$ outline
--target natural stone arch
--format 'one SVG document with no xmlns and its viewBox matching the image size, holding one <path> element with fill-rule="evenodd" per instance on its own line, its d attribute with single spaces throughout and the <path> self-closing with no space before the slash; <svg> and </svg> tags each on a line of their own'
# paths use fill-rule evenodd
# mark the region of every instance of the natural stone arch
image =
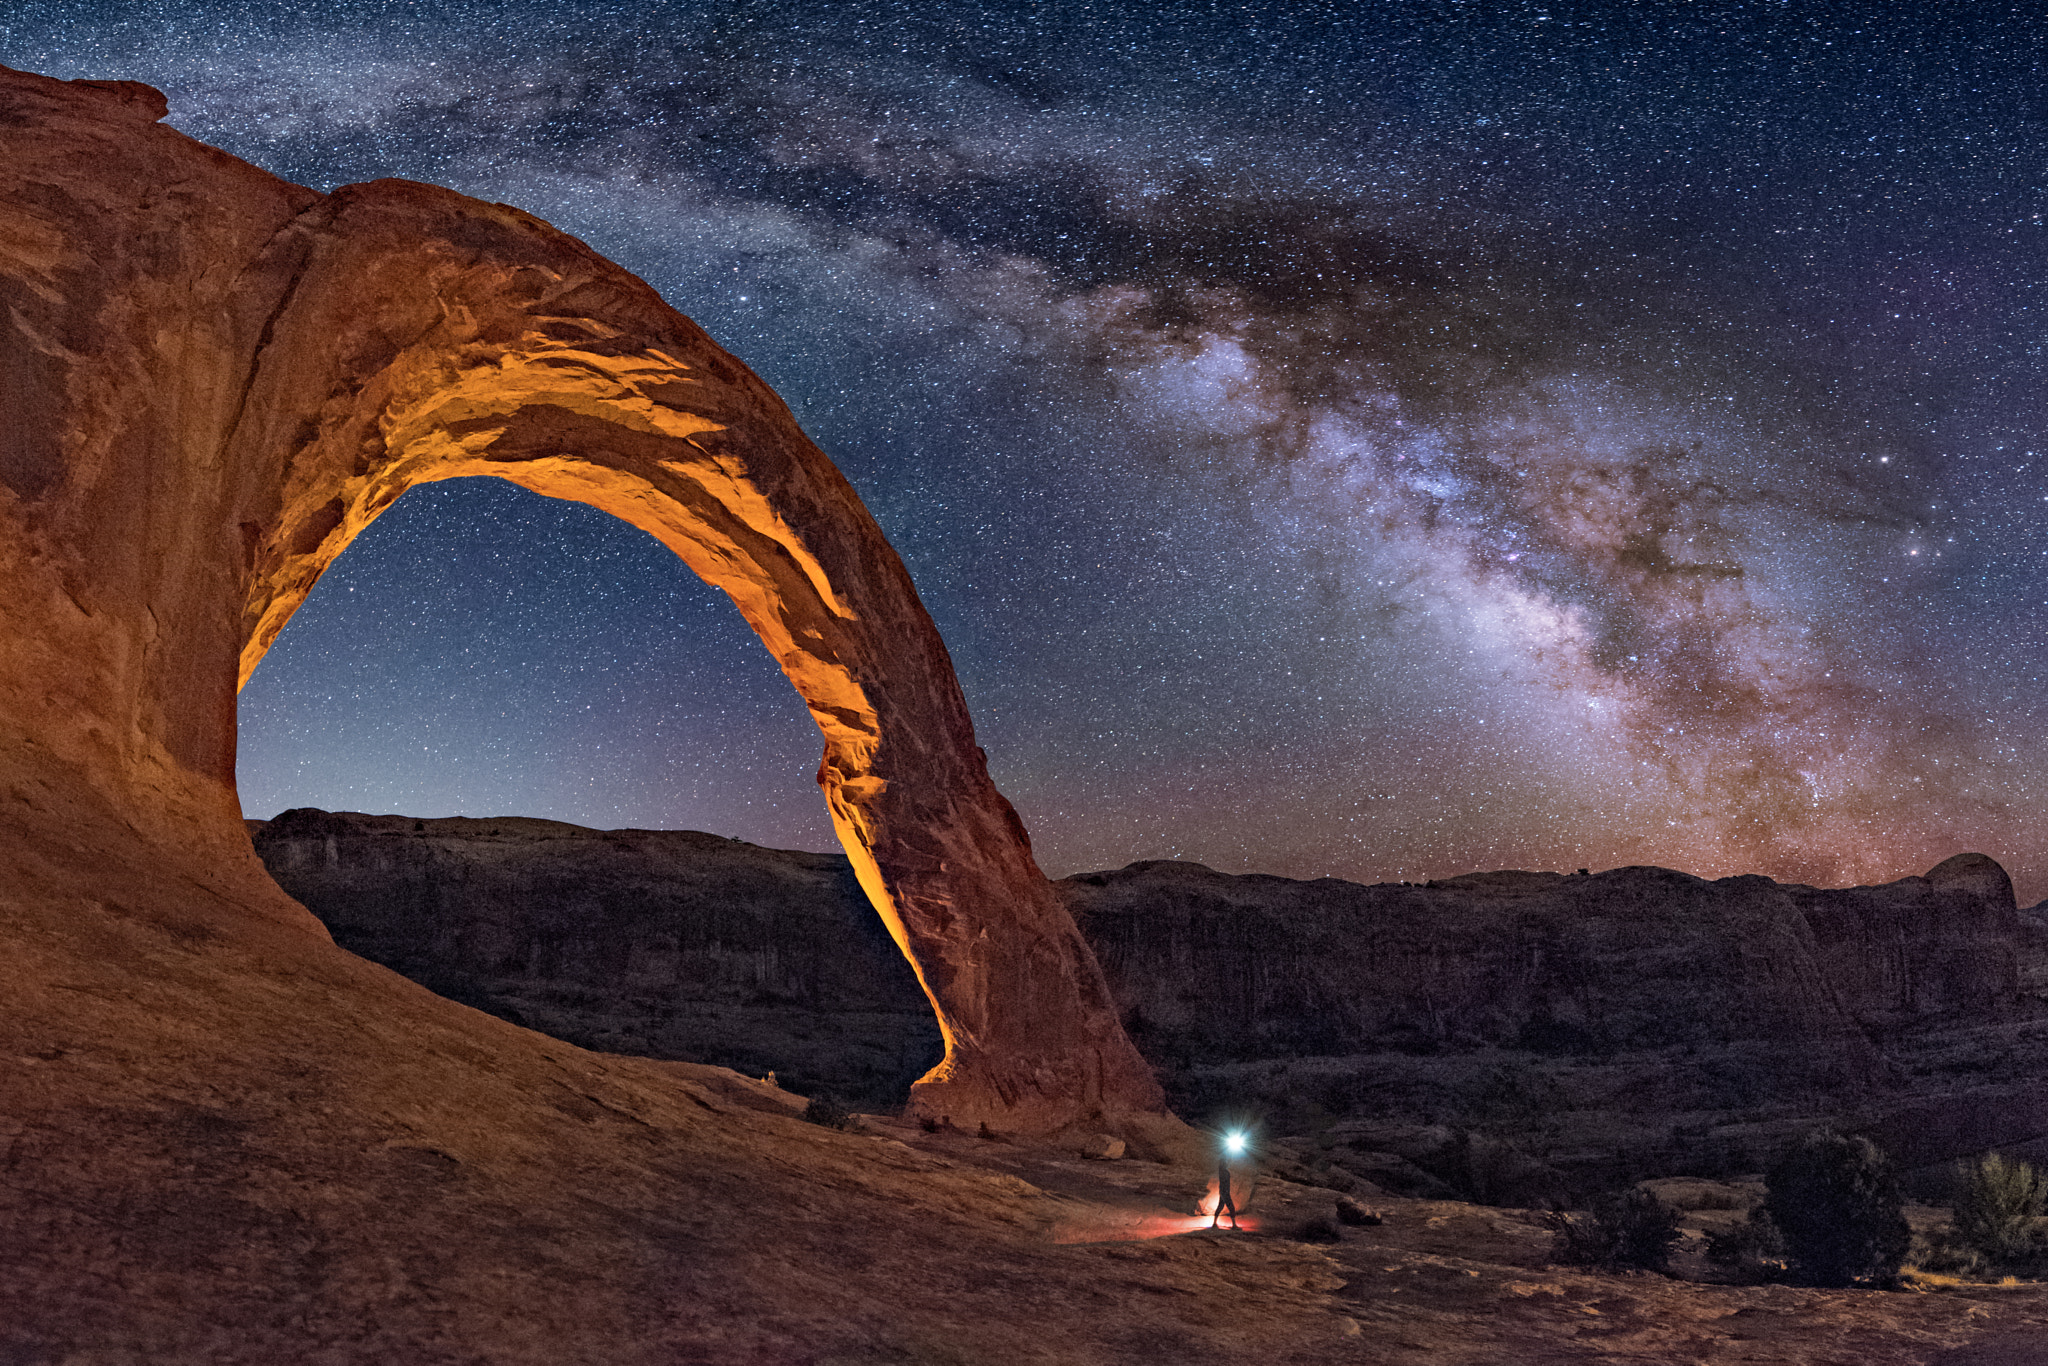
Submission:
<svg viewBox="0 0 2048 1366">
<path fill-rule="evenodd" d="M 64 380 L 68 403 L 83 391 L 158 448 L 97 447 L 73 410 L 62 441 L 0 455 L 25 526 L 70 557 L 72 602 L 103 598 L 127 636 L 93 644 L 109 661 L 90 690 L 95 711 L 135 719 L 135 753 L 101 753 L 79 738 L 88 785 L 184 850 L 223 846 L 232 809 L 233 690 L 253 669 L 327 564 L 411 484 L 484 474 L 601 508 L 653 535 L 730 596 L 804 698 L 826 741 L 818 780 L 859 879 L 923 982 L 946 1040 L 946 1059 L 912 1090 L 916 1112 L 1031 1131 L 1161 1112 L 1160 1089 L 1122 1031 L 1096 960 L 1035 864 L 1021 822 L 990 780 L 945 649 L 898 559 L 849 485 L 765 384 L 633 276 L 525 213 L 410 182 L 384 181 L 319 196 L 148 124 L 162 106 L 141 86 L 62 95 L 127 109 L 141 147 L 102 150 L 172 171 L 164 205 L 60 203 L 21 316 L 59 326 L 106 302 L 82 281 L 120 274 L 128 295 L 178 319 Z M 146 551 L 94 559 L 109 530 L 148 532 Z"/>
</svg>

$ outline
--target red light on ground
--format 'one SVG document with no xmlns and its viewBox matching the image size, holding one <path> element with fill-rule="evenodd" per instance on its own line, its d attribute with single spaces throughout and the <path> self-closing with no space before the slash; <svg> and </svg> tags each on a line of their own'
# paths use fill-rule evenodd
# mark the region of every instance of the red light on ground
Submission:
<svg viewBox="0 0 2048 1366">
<path fill-rule="evenodd" d="M 1062 1223 L 1052 1230 L 1052 1241 L 1059 1244 L 1135 1241 L 1156 1239 L 1209 1230 L 1211 1216 L 1207 1213 L 1192 1216 L 1164 1211 L 1151 1212 L 1098 1210 Z M 1240 1219 L 1240 1231 L 1256 1232 L 1260 1222 L 1251 1216 Z"/>
<path fill-rule="evenodd" d="M 1102 1207 L 1091 1208 L 1057 1224 L 1051 1232 L 1052 1242 L 1063 1244 L 1152 1240 L 1210 1229 L 1218 1201 L 1218 1186 L 1213 1176 L 1193 1215 L 1165 1209 L 1122 1209 Z M 1258 1232 L 1262 1222 L 1255 1216 L 1239 1216 L 1239 1231 Z"/>
</svg>

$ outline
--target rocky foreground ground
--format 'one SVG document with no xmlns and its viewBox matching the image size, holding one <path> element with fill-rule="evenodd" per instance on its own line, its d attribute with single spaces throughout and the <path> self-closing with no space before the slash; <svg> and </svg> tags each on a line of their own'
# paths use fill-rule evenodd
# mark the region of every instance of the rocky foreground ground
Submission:
<svg viewBox="0 0 2048 1366">
<path fill-rule="evenodd" d="M 161 859 L 101 852 L 88 875 L 20 848 L 0 917 L 0 990 L 0 1361 L 27 1363 L 405 1363 L 409 1366 L 669 1366 L 674 1362 L 1096 1366 L 1141 1363 L 1713 1363 L 2005 1366 L 2040 1362 L 2048 1293 L 2034 1285 L 1835 1292 L 1585 1273 L 1553 1265 L 1548 1234 L 1515 1206 L 1377 1193 L 1382 1225 L 1344 1230 L 1335 1244 L 1302 1237 L 1335 1204 L 1345 1144 L 1267 1143 L 1242 1234 L 1202 1232 L 1196 1209 L 1208 1177 L 1198 1142 L 1089 1160 L 1085 1133 L 1042 1147 L 878 1119 L 844 1132 L 804 1121 L 804 1095 L 714 1066 L 593 1052 L 452 1002 L 292 924 L 251 914 L 239 884 L 167 883 Z M 1738 1198 L 1693 1199 L 1692 1226 L 1739 1216 L 1744 1187 L 1720 1182 Z"/>
<path fill-rule="evenodd" d="M 1111 1315 L 1135 1314 L 1149 1343 L 1136 1361 L 1201 1361 L 1210 1332 L 1228 1332 L 1260 1359 L 1438 1366 L 1628 1366 L 1748 1362 L 1796 1366 L 2039 1366 L 2048 1360 L 2048 1285 L 1964 1285 L 1917 1277 L 1905 1291 L 1841 1290 L 1721 1284 L 1701 1253 L 1707 1231 L 1734 1223 L 1762 1194 L 1762 1183 L 1667 1180 L 1650 1184 L 1685 1216 L 1672 1275 L 1596 1273 L 1556 1264 L 1552 1234 L 1536 1212 L 1452 1201 L 1379 1197 L 1371 1205 L 1383 1222 L 1367 1227 L 1340 1227 L 1334 1242 L 1303 1240 L 1334 1223 L 1329 1192 L 1265 1176 L 1256 1183 L 1244 1234 L 1209 1230 L 1207 1219 L 1185 1216 L 1191 1204 L 1178 1171 L 1140 1162 L 1098 1162 L 955 1135 L 930 1136 L 882 1119 L 862 1125 L 880 1141 L 1021 1178 L 1046 1195 L 1049 1238 L 1077 1249 L 1103 1269 L 1095 1302 Z M 1263 1339 L 1259 1327 L 1237 1335 L 1236 1305 L 1265 1304 L 1311 1339 L 1298 1348 Z M 1923 1235 L 1945 1222 L 1946 1210 L 1909 1205 L 1909 1218 Z M 1295 1307 L 1268 1298 L 1275 1283 L 1296 1287 Z"/>
</svg>

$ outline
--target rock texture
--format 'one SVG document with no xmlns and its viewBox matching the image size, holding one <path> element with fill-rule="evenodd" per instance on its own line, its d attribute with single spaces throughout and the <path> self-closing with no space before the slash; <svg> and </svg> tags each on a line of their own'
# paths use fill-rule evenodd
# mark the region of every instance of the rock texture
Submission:
<svg viewBox="0 0 2048 1366">
<path fill-rule="evenodd" d="M 1523 1203 L 1555 1182 L 1579 1192 L 1643 1175 L 1759 1171 L 1787 1139 L 1822 1121 L 1871 1133 L 1930 1191 L 1944 1187 L 1952 1161 L 1991 1149 L 2048 1160 L 2048 994 L 2041 985 L 2048 957 L 1995 861 L 1968 853 L 1886 886 L 1823 890 L 1745 876 L 1709 882 L 1665 869 L 1627 868 L 1591 875 L 1497 872 L 1410 886 L 1229 876 L 1192 864 L 1147 863 L 1058 883 L 1103 962 L 1133 1037 L 1167 1073 L 1174 1102 L 1190 1115 L 1251 1110 L 1315 1139 L 1325 1175 L 1399 1161 L 1444 1183 L 1429 1187 L 1393 1166 L 1389 1189 Z M 1499 1140 L 1541 1158 L 1548 1176 L 1493 1148 Z"/>
<path fill-rule="evenodd" d="M 1149 862 L 1056 883 L 1102 964 L 1123 1017 L 1159 1060 L 1208 1063 L 1368 1051 L 1440 1052 L 1482 1048 L 1599 1056 L 1640 1049 L 1748 1043 L 1799 1051 L 1868 1076 L 1886 1039 L 1945 1024 L 1991 1025 L 2018 1016 L 2033 998 L 2022 978 L 2041 951 L 2000 867 L 1981 855 L 1957 855 L 1928 874 L 1879 887 L 1817 889 L 1751 876 L 1708 881 L 1662 868 L 1625 868 L 1588 876 L 1497 871 L 1413 886 L 1220 874 L 1198 864 Z M 354 949 L 419 979 L 502 994 L 551 984 L 711 1003 L 757 1002 L 809 1011 L 915 1013 L 920 1004 L 875 937 L 856 933 L 861 900 L 845 863 L 830 856 L 766 850 L 697 832 L 597 831 L 536 820 L 433 820 L 300 810 L 252 827 L 257 851 L 278 881 Z"/>
<path fill-rule="evenodd" d="M 636 285 L 526 217 L 409 185 L 317 197 L 156 126 L 163 97 L 127 82 L 60 83 L 0 71 L 0 1002 L 0 1362 L 554 1366 L 790 1362 L 1356 1362 L 1583 1359 L 1587 1323 L 1612 1324 L 1621 1351 L 1689 1361 L 1740 1336 L 1755 1360 L 1896 1366 L 2040 1337 L 2039 1294 L 1869 1297 L 1859 1303 L 1548 1273 L 1536 1232 L 1490 1212 L 1417 1203 L 1385 1220 L 1385 1239 L 1322 1250 L 1273 1232 L 1093 1246 L 1055 1241 L 1066 1228 L 1191 1222 L 1201 1174 L 1150 1162 L 1099 1161 L 907 1124 L 885 1137 L 805 1125 L 794 1096 L 713 1067 L 593 1054 L 451 1002 L 343 950 L 264 873 L 240 824 L 231 782 L 234 671 L 322 563 L 398 481 L 493 464 L 680 523 L 762 625 L 788 631 L 791 667 L 834 730 L 826 780 L 872 856 L 860 881 L 894 899 L 907 939 L 942 909 L 991 937 L 923 966 L 956 1026 L 953 1079 L 922 1094 L 969 1099 L 1013 1074 L 988 1049 L 1067 989 L 1083 1012 L 1010 1059 L 1045 1059 L 997 1113 L 1049 1116 L 1091 1094 L 1141 1107 L 1155 1094 L 1116 1069 L 1060 1071 L 1096 992 L 1047 903 L 958 900 L 966 867 L 999 892 L 1029 857 L 956 730 L 902 731 L 916 704 L 866 651 L 915 604 L 865 522 L 822 536 L 790 511 L 844 496 L 759 387 Z M 632 389 L 657 372 L 731 406 L 701 459 L 678 447 L 670 389 Z M 900 843 L 922 799 L 957 779 L 930 846 Z M 998 990 L 1020 942 L 1046 995 L 1014 1004 Z M 943 683 L 936 641 L 926 638 L 921 686 Z M 915 749 L 934 776 L 897 782 Z M 806 616 L 835 594 L 855 617 Z"/>
<path fill-rule="evenodd" d="M 688 831 L 597 831 L 562 823 L 518 818 L 425 820 L 301 809 L 250 825 L 258 854 L 281 885 L 324 922 L 339 943 L 442 994 L 560 1038 L 606 1051 L 714 1063 L 758 1076 L 774 1071 L 784 1089 L 871 1110 L 899 1108 L 914 1081 L 936 1062 L 942 1045 L 929 1004 L 841 856 L 765 849 L 736 840 Z"/>
<path fill-rule="evenodd" d="M 2048 1159 L 2048 951 L 1995 862 L 1967 854 L 1886 887 L 1821 890 L 1748 877 L 1711 882 L 1652 867 L 1581 876 L 1500 872 L 1410 887 L 1225 875 L 1191 864 L 1143 864 L 1057 883 L 1093 942 L 1129 1024 L 1185 1114 L 1262 1114 L 1273 1134 L 1295 1133 L 1293 1177 L 1325 1186 L 1524 1205 L 1566 1197 L 1641 1173 L 1757 1171 L 1787 1137 L 1820 1120 L 1863 1128 L 1939 1188 L 1949 1161 L 1991 1148 Z M 321 916 L 344 944 L 456 997 L 564 1038 L 629 1053 L 721 1063 L 878 1109 L 899 1103 L 928 1014 L 868 916 L 845 862 L 684 832 L 599 832 L 536 821 L 434 821 L 297 811 L 256 829 L 256 847 L 282 885 Z"/>
<path fill-rule="evenodd" d="M 818 779 L 860 883 L 921 978 L 947 1043 L 944 1061 L 919 1084 L 912 1104 L 936 1116 L 1038 1130 L 1158 1115 L 1161 1093 L 1121 1031 L 1097 966 L 1037 868 L 1017 816 L 990 782 L 944 648 L 899 562 L 849 486 L 766 386 L 634 277 L 528 215 L 424 185 L 388 180 L 323 194 L 288 184 L 158 125 L 163 98 L 145 87 L 0 74 L 0 431 L 1 778 L 14 845 L 91 862 L 109 837 L 149 851 L 168 879 L 230 884 L 254 914 L 316 930 L 260 878 L 241 829 L 233 790 L 234 694 L 327 564 L 410 485 L 483 474 L 603 508 L 653 535 L 731 597 L 809 705 L 826 741 Z"/>
<path fill-rule="evenodd" d="M 1219 874 L 1198 864 L 1153 862 L 1066 879 L 1058 885 L 1112 979 L 1120 1008 L 1141 1038 L 1163 1033 L 1203 1061 L 1406 1047 L 1420 1051 L 1479 1046 L 1585 1053 L 1755 1040 L 1829 1054 L 1847 1064 L 1874 1062 L 1873 1039 L 1949 1018 L 1995 1023 L 2021 1009 L 2021 926 L 2007 876 L 1992 859 L 1965 853 L 1920 876 L 1877 887 L 1821 890 L 1750 876 L 1711 881 L 1646 866 L 1587 875 L 1486 872 L 1411 887 Z"/>
</svg>

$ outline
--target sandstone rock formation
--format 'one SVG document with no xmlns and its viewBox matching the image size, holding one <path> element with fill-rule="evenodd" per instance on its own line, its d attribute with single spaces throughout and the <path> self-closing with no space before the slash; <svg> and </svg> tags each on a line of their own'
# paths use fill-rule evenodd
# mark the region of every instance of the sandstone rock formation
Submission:
<svg viewBox="0 0 2048 1366">
<path fill-rule="evenodd" d="M 564 823 L 525 819 L 414 819 L 301 809 L 251 826 L 257 852 L 279 883 L 326 924 L 337 942 L 442 994 L 568 1041 L 605 1051 L 713 1063 L 758 1076 L 775 1071 L 783 1088 L 871 1110 L 898 1108 L 913 1081 L 936 1062 L 941 1044 L 928 1001 L 841 856 L 765 849 L 741 841 L 688 831 L 595 831 Z"/>
<path fill-rule="evenodd" d="M 960 1122 L 1039 1130 L 1159 1115 L 1159 1088 L 1122 1033 L 1096 964 L 1036 867 L 1021 823 L 990 781 L 945 651 L 903 568 L 849 486 L 766 386 L 634 277 L 525 213 L 418 184 L 388 180 L 318 195 L 161 127 L 162 96 L 131 83 L 59 83 L 10 71 L 0 81 L 0 592 L 0 757 L 10 855 L 70 870 L 86 896 L 115 839 L 172 884 L 215 886 L 256 917 L 318 933 L 260 874 L 240 824 L 233 786 L 235 678 L 246 678 L 327 564 L 411 484 L 481 474 L 597 506 L 650 533 L 730 596 L 806 701 L 826 740 L 819 781 L 859 881 L 920 976 L 947 1042 L 944 1061 L 917 1086 L 913 1106 Z"/>
<path fill-rule="evenodd" d="M 1995 1148 L 2036 1160 L 2048 1158 L 2048 994 L 2040 989 L 2048 961 L 1995 861 L 1961 854 L 1929 872 L 1879 887 L 1816 889 L 1750 876 L 1710 882 L 1661 868 L 1625 868 L 1593 875 L 1489 872 L 1408 887 L 1223 875 L 1198 865 L 1147 863 L 1058 883 L 1102 961 L 1134 1038 L 1169 1074 L 1174 1102 L 1193 1116 L 1220 1106 L 1259 1109 L 1312 1129 L 1351 1115 L 1407 1135 L 1387 1150 L 1362 1148 L 1341 1124 L 1322 1136 L 1354 1174 L 1392 1155 L 1479 1199 L 1497 1187 L 1518 1201 L 1544 1181 L 1490 1156 L 1481 1172 L 1440 1131 L 1444 1123 L 1505 1137 L 1545 1157 L 1577 1191 L 1647 1173 L 1759 1171 L 1786 1140 L 1821 1120 L 1871 1133 L 1934 1190 L 1955 1159 Z M 1396 1173 L 1391 1189 L 1426 1190 Z"/>
<path fill-rule="evenodd" d="M 1058 883 L 1111 978 L 1120 1007 L 1141 1037 L 1164 1032 L 1203 1060 L 1391 1048 L 1515 1047 L 1535 1052 L 1594 1052 L 1753 1040 L 1825 1052 L 1847 1064 L 1875 1059 L 1870 1045 L 1896 1030 L 1951 1018 L 1993 1023 L 2021 1008 L 2021 927 L 2007 875 L 1991 859 L 1969 853 L 1887 886 L 1821 890 L 1749 876 L 1710 881 L 1666 869 L 1639 867 L 1586 875 L 1520 872 L 1478 873 L 1411 887 L 1219 874 L 1198 864 L 1149 862 Z"/>
</svg>

